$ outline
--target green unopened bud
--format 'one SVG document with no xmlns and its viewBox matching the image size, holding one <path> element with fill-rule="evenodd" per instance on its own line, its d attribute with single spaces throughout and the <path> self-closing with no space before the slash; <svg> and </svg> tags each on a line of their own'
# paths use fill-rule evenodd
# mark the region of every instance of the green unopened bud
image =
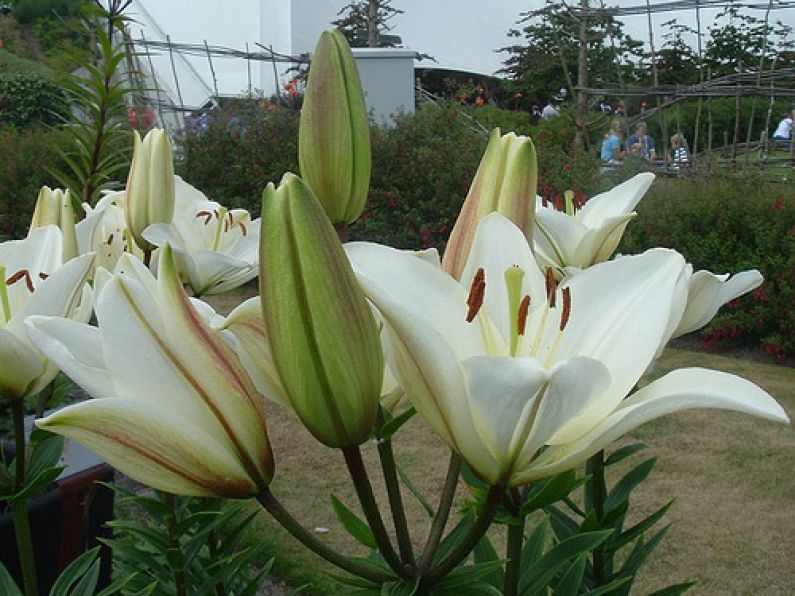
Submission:
<svg viewBox="0 0 795 596">
<path fill-rule="evenodd" d="M 319 441 L 331 447 L 355 446 L 367 440 L 374 424 L 383 378 L 383 361 L 378 328 L 332 225 L 309 188 L 300 178 L 288 173 L 277 188 L 270 183 L 263 194 L 260 254 L 260 291 L 264 321 L 273 358 L 288 401 L 304 424 Z"/>
<path fill-rule="evenodd" d="M 523 231 L 531 246 L 535 209 L 535 199 L 537 188 L 537 156 L 531 138 L 511 133 L 502 136 L 498 127 L 491 133 L 489 142 L 449 239 L 442 263 L 444 269 L 458 279 L 462 274 L 479 221 L 486 215 L 495 211 L 507 217 Z"/>
<path fill-rule="evenodd" d="M 368 192 L 371 167 L 371 150 L 367 113 L 358 74 L 351 51 L 345 38 L 338 30 L 329 30 L 322 34 L 313 54 L 300 120 L 299 137 L 299 160 L 301 175 L 322 205 L 332 223 L 353 223 L 364 210 Z"/>
<path fill-rule="evenodd" d="M 150 225 L 156 223 L 170 223 L 174 214 L 175 198 L 175 187 L 173 161 L 171 146 L 167 133 L 160 129 L 153 129 L 147 133 L 143 141 L 136 130 L 135 134 L 135 143 L 132 161 L 126 187 L 125 216 L 128 227 L 137 245 L 144 250 L 153 250 L 154 246 L 147 242 L 141 234 Z"/>
<path fill-rule="evenodd" d="M 77 256 L 78 251 L 75 227 L 75 216 L 69 190 L 54 189 L 44 186 L 39 193 L 29 229 L 29 235 L 32 230 L 49 225 L 55 225 L 61 229 L 63 242 L 63 261 L 65 262 Z"/>
</svg>

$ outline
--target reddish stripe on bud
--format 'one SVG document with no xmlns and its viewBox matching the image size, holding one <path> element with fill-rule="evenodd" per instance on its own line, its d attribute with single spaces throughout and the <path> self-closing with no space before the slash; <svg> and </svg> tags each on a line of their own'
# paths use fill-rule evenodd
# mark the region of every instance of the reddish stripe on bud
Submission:
<svg viewBox="0 0 795 596">
<path fill-rule="evenodd" d="M 553 272 L 551 267 L 547 267 L 545 276 L 546 288 L 546 293 L 548 302 L 550 308 L 555 308 L 556 304 L 556 292 L 557 286 L 556 282 L 554 278 Z"/>
<path fill-rule="evenodd" d="M 485 279 L 485 273 L 483 268 L 479 268 L 474 276 L 467 301 L 468 309 L 466 319 L 467 322 L 471 322 L 477 314 L 482 306 L 484 300 L 486 284 Z"/>
<path fill-rule="evenodd" d="M 564 330 L 569 320 L 571 308 L 571 296 L 570 287 L 565 287 L 562 291 L 563 307 L 561 315 L 559 330 L 562 331 Z"/>
<path fill-rule="evenodd" d="M 520 303 L 518 311 L 518 335 L 524 335 L 526 326 L 530 303 L 530 295 L 525 295 Z"/>
</svg>

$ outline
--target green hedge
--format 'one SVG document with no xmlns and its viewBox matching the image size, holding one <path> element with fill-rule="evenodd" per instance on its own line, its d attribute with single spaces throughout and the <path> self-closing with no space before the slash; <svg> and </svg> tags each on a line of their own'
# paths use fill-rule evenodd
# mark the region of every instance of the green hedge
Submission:
<svg viewBox="0 0 795 596">
<path fill-rule="evenodd" d="M 54 124 L 63 120 L 63 112 L 65 108 L 64 94 L 60 87 L 38 74 L 17 74 L 0 77 L 0 96 L 4 104 L 0 112 L 0 125 L 5 124 L 21 128 L 37 124 Z"/>
<path fill-rule="evenodd" d="M 4 156 L 0 161 L 0 240 L 12 238 L 20 238 L 26 235 L 39 190 L 44 185 L 57 186 L 57 180 L 49 173 L 52 169 L 65 166 L 62 160 L 60 151 L 64 150 L 69 142 L 69 138 L 62 132 L 56 129 L 47 129 L 36 127 L 22 131 L 9 127 L 0 126 L 0 153 Z"/>
<path fill-rule="evenodd" d="M 733 273 L 752 268 L 760 269 L 766 282 L 757 290 L 728 304 L 700 335 L 705 346 L 720 349 L 739 345 L 758 347 L 779 360 L 795 354 L 795 191 L 790 184 L 771 184 L 749 178 L 734 178 L 727 176 L 690 180 L 658 179 L 638 207 L 639 218 L 628 226 L 620 251 L 633 254 L 654 246 L 665 246 L 677 249 L 698 269 L 708 269 L 715 273 Z"/>
</svg>

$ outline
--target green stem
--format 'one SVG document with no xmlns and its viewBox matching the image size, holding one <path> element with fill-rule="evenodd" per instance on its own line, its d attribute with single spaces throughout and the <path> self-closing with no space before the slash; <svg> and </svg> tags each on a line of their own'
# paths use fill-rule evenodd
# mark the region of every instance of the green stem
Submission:
<svg viewBox="0 0 795 596">
<path fill-rule="evenodd" d="M 169 507 L 169 512 L 166 516 L 168 537 L 171 549 L 180 550 L 181 546 L 176 530 L 177 522 L 177 512 L 176 499 L 174 495 L 169 493 L 164 493 L 165 503 Z M 187 596 L 187 588 L 183 569 L 172 568 L 173 575 L 177 596 Z"/>
<path fill-rule="evenodd" d="M 604 510 L 607 494 L 605 475 L 604 456 L 604 451 L 600 451 L 590 458 L 589 463 L 591 478 L 589 485 L 591 489 L 591 503 L 599 523 L 602 524 L 605 511 Z M 594 549 L 592 554 L 594 573 L 594 578 L 597 587 L 605 583 L 611 572 L 609 568 L 611 565 L 603 544 Z"/>
<path fill-rule="evenodd" d="M 41 418 L 46 410 L 48 404 L 53 397 L 55 381 L 53 380 L 40 392 L 36 398 L 36 405 L 35 418 Z"/>
<path fill-rule="evenodd" d="M 341 555 L 329 547 L 297 522 L 269 490 L 266 489 L 256 497 L 258 502 L 265 508 L 274 519 L 292 535 L 309 549 L 336 566 L 344 570 L 374 582 L 379 583 L 396 580 L 393 576 L 360 561 Z"/>
<path fill-rule="evenodd" d="M 12 513 L 20 565 L 22 572 L 25 592 L 26 596 L 34 596 L 38 595 L 36 565 L 28 514 L 28 499 L 15 499 L 12 503 Z M 24 404 L 22 400 L 15 400 L 11 402 L 14 423 L 16 451 L 15 456 L 16 465 L 15 476 L 15 492 L 19 493 L 25 486 L 26 438 L 24 427 Z"/>
<path fill-rule="evenodd" d="M 508 530 L 506 547 L 507 559 L 503 592 L 505 596 L 516 596 L 518 592 L 519 579 L 521 575 L 521 555 L 524 537 L 525 517 L 522 515 L 520 524 L 514 525 L 508 525 Z"/>
<path fill-rule="evenodd" d="M 144 250 L 143 253 L 143 263 L 148 269 L 150 266 L 152 255 L 152 251 L 150 250 Z"/>
<path fill-rule="evenodd" d="M 421 584 L 424 588 L 431 586 L 443 578 L 467 557 L 488 530 L 502 503 L 505 494 L 506 488 L 502 486 L 492 486 L 489 491 L 482 511 L 474 525 L 463 539 L 439 564 L 424 575 Z"/>
<path fill-rule="evenodd" d="M 216 561 L 218 557 L 218 546 L 219 538 L 217 532 L 214 530 L 208 534 L 208 549 L 211 561 Z M 227 591 L 224 583 L 219 581 L 215 591 L 218 596 L 227 596 Z"/>
<path fill-rule="evenodd" d="M 373 534 L 379 551 L 392 570 L 404 579 L 411 576 L 398 557 L 392 545 L 374 496 L 364 463 L 361 457 L 361 451 L 357 445 L 341 448 L 363 512 Z"/>
<path fill-rule="evenodd" d="M 451 452 L 447 473 L 438 509 L 433 521 L 425 547 L 421 555 L 418 565 L 418 570 L 420 574 L 424 573 L 430 565 L 435 555 L 443 534 L 451 509 L 457 487 L 461 464 L 461 458 L 457 453 Z"/>
<path fill-rule="evenodd" d="M 378 450 L 396 533 L 401 560 L 404 564 L 413 567 L 415 562 L 411 540 L 399 483 L 391 440 L 378 438 Z M 379 410 L 379 428 L 383 423 L 383 413 Z"/>
</svg>

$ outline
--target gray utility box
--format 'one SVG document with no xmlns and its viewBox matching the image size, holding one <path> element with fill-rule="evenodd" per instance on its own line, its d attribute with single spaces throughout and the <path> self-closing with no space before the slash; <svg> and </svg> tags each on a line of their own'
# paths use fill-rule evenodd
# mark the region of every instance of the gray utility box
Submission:
<svg viewBox="0 0 795 596">
<path fill-rule="evenodd" d="M 415 113 L 415 89 L 414 60 L 417 55 L 415 51 L 396 48 L 352 48 L 364 92 L 364 98 L 369 113 L 377 124 L 393 124 L 392 116 L 398 112 Z"/>
</svg>

